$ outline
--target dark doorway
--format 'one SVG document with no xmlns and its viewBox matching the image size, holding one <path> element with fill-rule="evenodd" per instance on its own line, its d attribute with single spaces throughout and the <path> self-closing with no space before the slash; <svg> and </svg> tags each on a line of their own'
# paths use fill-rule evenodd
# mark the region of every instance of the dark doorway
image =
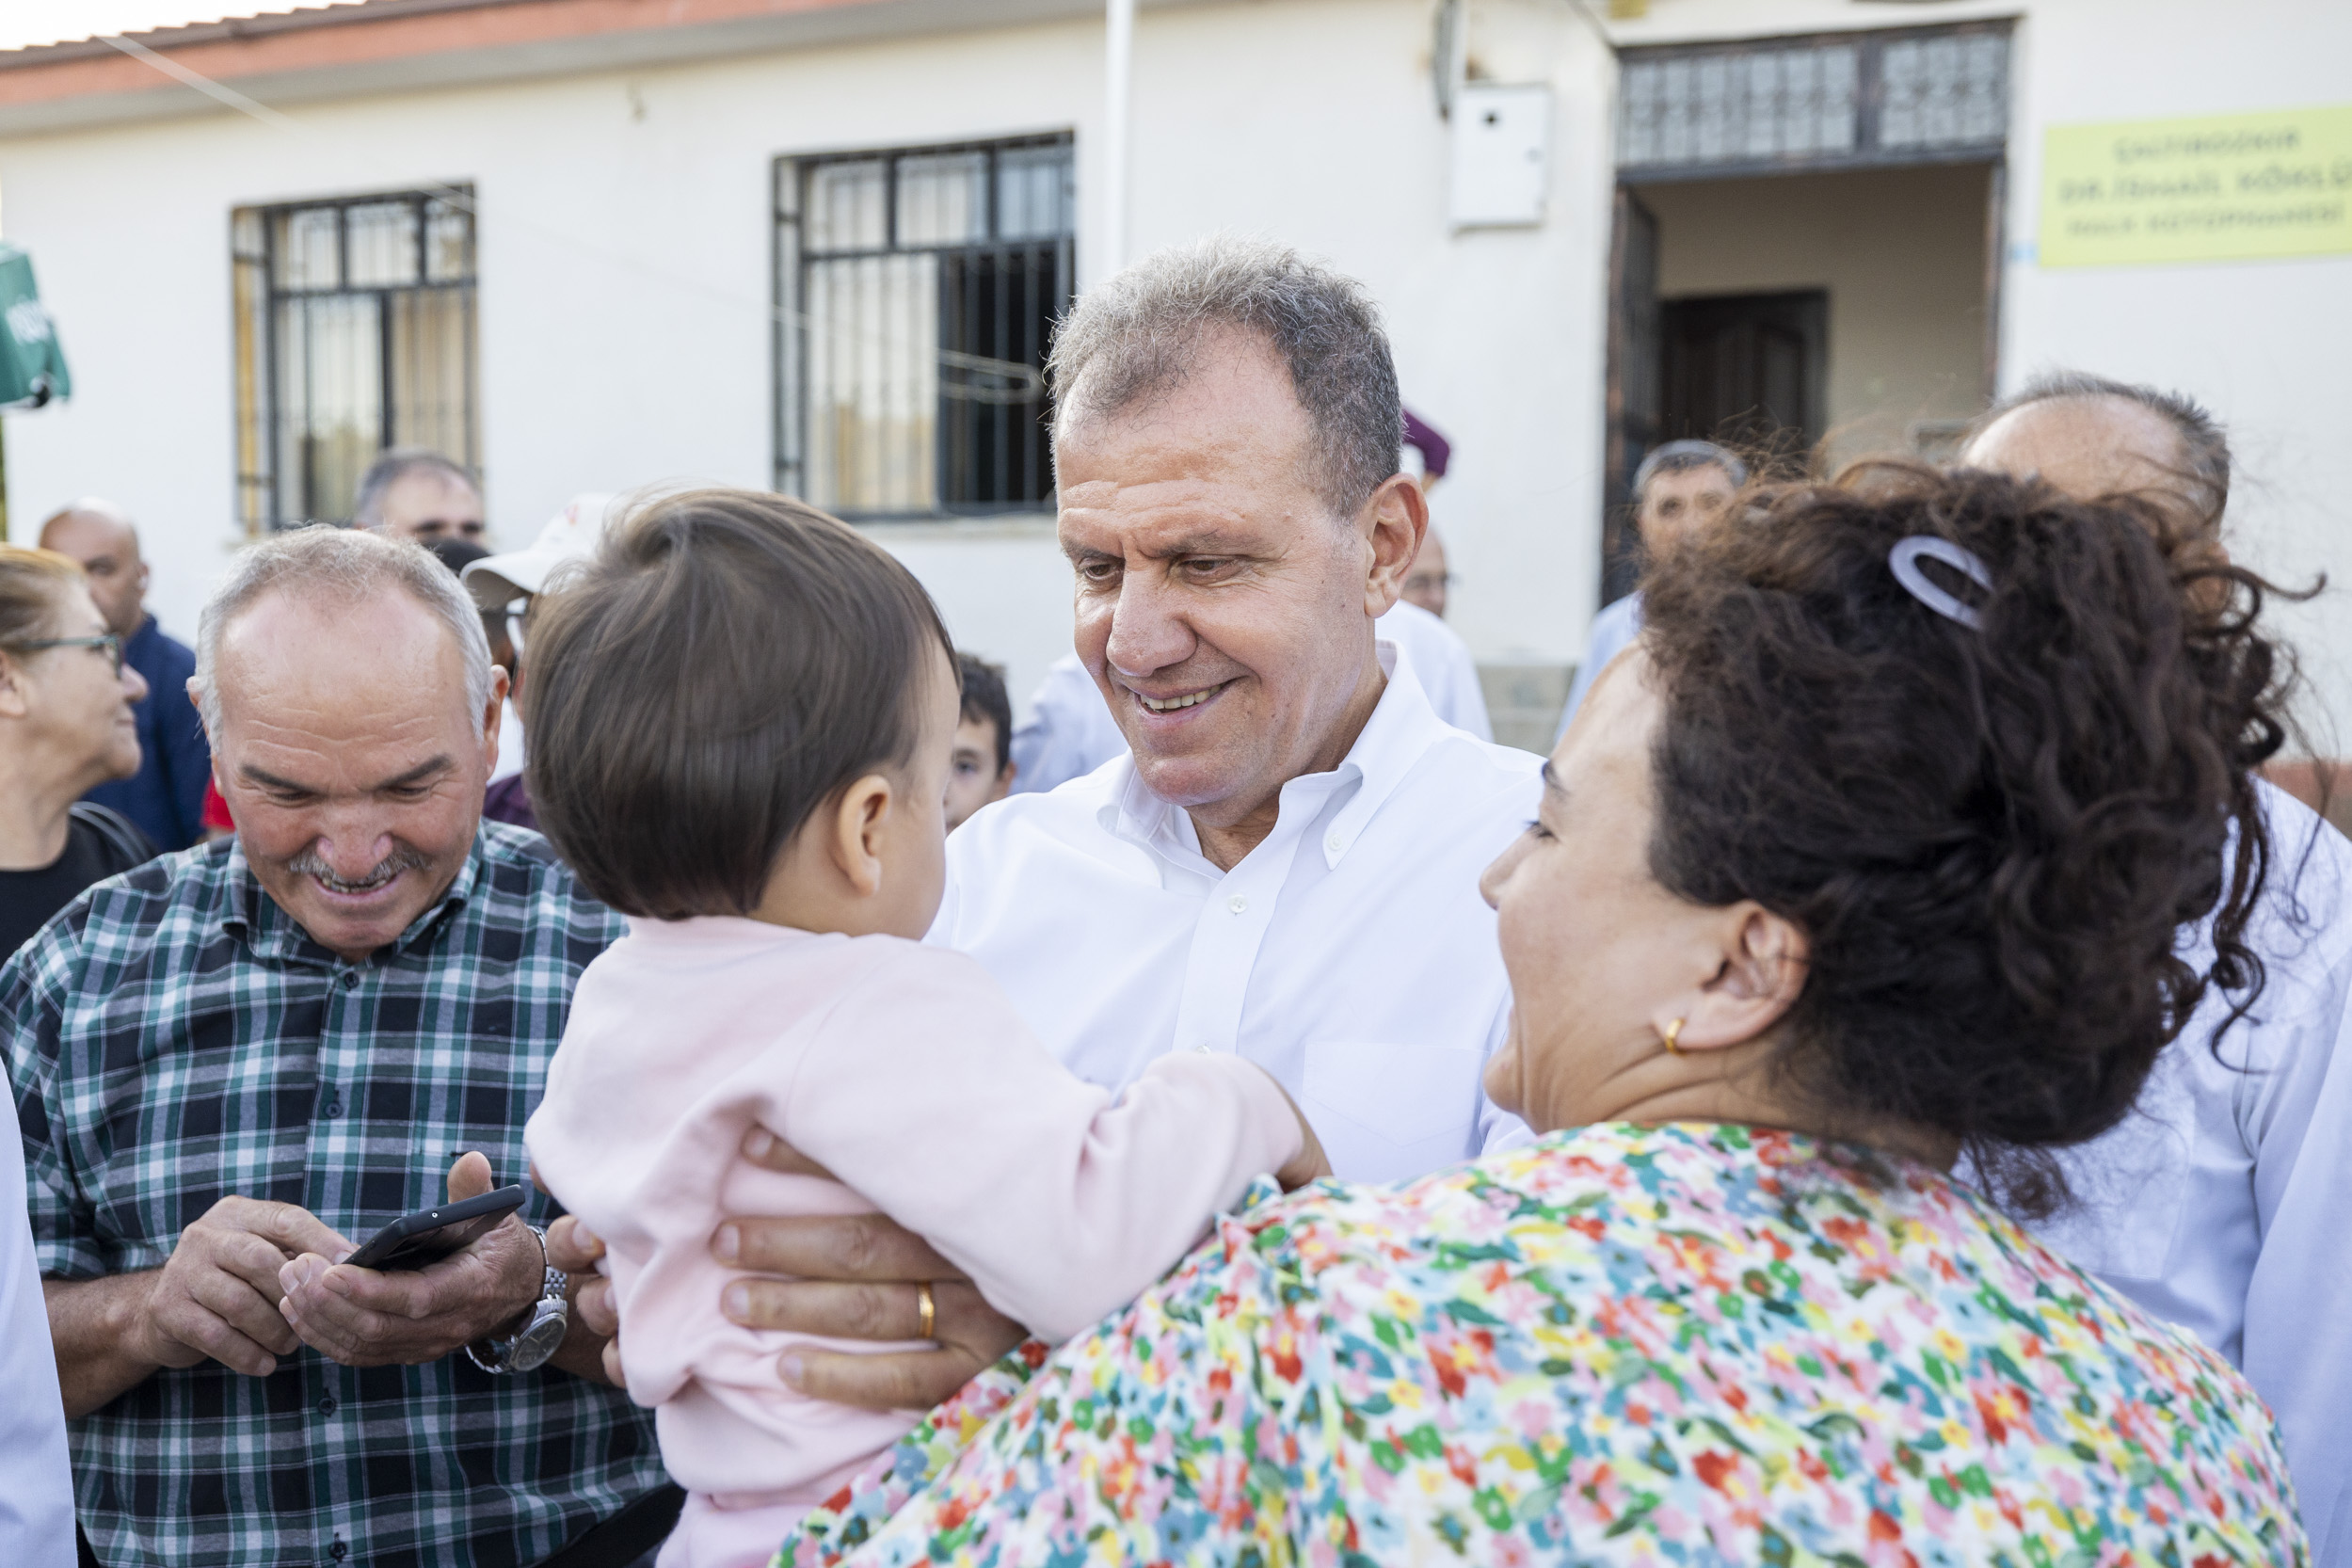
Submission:
<svg viewBox="0 0 2352 1568">
<path fill-rule="evenodd" d="M 1659 306 L 1663 351 L 1659 440 L 1704 439 L 1780 459 L 1800 461 L 1825 431 L 1828 291 L 1809 291 L 1673 299 Z"/>
<path fill-rule="evenodd" d="M 1611 259 L 1608 356 L 1608 437 L 1605 452 L 1602 600 L 1607 604 L 1633 590 L 1638 568 L 1630 502 L 1631 477 L 1659 439 L 1660 382 L 1659 221 L 1633 191 L 1621 185 L 1616 192 Z"/>
</svg>

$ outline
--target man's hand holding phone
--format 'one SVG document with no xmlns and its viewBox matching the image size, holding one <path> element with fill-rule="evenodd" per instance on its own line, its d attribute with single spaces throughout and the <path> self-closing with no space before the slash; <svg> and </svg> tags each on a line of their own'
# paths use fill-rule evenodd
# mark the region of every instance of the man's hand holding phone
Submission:
<svg viewBox="0 0 2352 1568">
<path fill-rule="evenodd" d="M 545 1278 L 542 1248 L 517 1214 L 509 1214 L 492 1229 L 446 1257 L 413 1271 L 386 1272 L 332 1260 L 317 1251 L 305 1252 L 279 1269 L 282 1318 L 299 1338 L 339 1363 L 352 1366 L 411 1365 L 434 1361 L 468 1344 L 509 1331 L 540 1296 Z M 476 1151 L 458 1159 L 447 1178 L 451 1203 L 488 1193 L 494 1184 L 488 1160 Z M 349 1256 L 348 1243 L 333 1252 L 335 1259 Z"/>
<path fill-rule="evenodd" d="M 279 1310 L 280 1272 L 289 1257 L 306 1249 L 348 1250 L 350 1243 L 306 1210 L 291 1204 L 227 1196 L 187 1228 L 163 1269 L 135 1277 L 147 1286 L 142 1308 L 136 1314 L 130 1352 L 148 1367 L 190 1368 L 209 1357 L 246 1376 L 267 1376 L 276 1369 L 277 1358 L 298 1349 L 296 1336 Z"/>
</svg>

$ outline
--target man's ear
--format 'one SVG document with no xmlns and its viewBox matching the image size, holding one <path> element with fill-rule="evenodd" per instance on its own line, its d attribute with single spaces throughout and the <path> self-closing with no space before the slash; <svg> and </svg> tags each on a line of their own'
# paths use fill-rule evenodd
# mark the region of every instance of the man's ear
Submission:
<svg viewBox="0 0 2352 1568">
<path fill-rule="evenodd" d="M 508 677 L 503 666 L 491 665 L 491 690 L 482 722 L 481 731 L 484 743 L 486 774 L 496 772 L 504 707 L 508 688 Z"/>
<path fill-rule="evenodd" d="M 220 750 L 219 738 L 211 732 L 209 721 L 205 718 L 201 686 L 198 678 L 191 676 L 184 684 L 189 702 L 199 711 L 200 726 L 204 728 L 208 747 L 216 759 Z"/>
<path fill-rule="evenodd" d="M 21 666 L 15 659 L 0 653 L 0 715 L 22 717 L 29 711 L 29 694 Z"/>
<path fill-rule="evenodd" d="M 1401 596 L 1403 582 L 1426 535 L 1429 516 L 1426 498 L 1417 481 L 1400 472 L 1378 488 L 1368 502 L 1369 558 L 1366 589 L 1366 610 L 1375 618 L 1391 609 Z"/>
<path fill-rule="evenodd" d="M 856 898 L 872 898 L 881 891 L 883 880 L 882 835 L 896 802 L 896 789 L 889 779 L 879 774 L 862 776 L 840 792 L 834 809 L 827 849 L 829 857 Z"/>
<path fill-rule="evenodd" d="M 1800 998 L 1809 971 L 1810 945 L 1803 932 L 1796 924 L 1749 900 L 1721 910 L 1714 927 L 1717 965 L 1712 975 L 1694 993 L 1687 994 L 1652 1022 L 1662 1039 L 1676 1017 L 1681 1020 L 1676 1045 L 1684 1051 L 1725 1048 L 1758 1039 L 1778 1025 Z"/>
</svg>

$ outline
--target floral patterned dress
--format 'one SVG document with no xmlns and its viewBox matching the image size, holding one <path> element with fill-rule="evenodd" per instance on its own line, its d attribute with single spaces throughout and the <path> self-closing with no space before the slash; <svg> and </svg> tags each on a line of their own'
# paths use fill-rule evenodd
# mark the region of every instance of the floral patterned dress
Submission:
<svg viewBox="0 0 2352 1568">
<path fill-rule="evenodd" d="M 2215 1568 L 2308 1561 L 2273 1424 L 2253 1392 L 2219 1356 L 2104 1290 L 1939 1172 L 1800 1137 L 1732 1125 L 1587 1128 L 1394 1188 L 1328 1184 L 1248 1204 L 1131 1307 L 1050 1352 L 1033 1343 L 969 1386 L 803 1525 L 778 1556 L 782 1565 L 1202 1564 L 1358 1568 L 1393 1564 L 1798 1565 Z"/>
</svg>

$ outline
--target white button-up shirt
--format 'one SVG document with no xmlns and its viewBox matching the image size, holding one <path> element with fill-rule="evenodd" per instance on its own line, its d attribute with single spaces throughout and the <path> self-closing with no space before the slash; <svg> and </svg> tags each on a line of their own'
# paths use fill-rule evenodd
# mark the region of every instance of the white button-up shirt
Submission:
<svg viewBox="0 0 2352 1568">
<path fill-rule="evenodd" d="M 0 1563 L 69 1565 L 74 1561 L 74 1497 L 60 1391 L 34 1241 L 29 1226 L 20 1129 L 12 1096 L 0 1106 L 0 1145 L 8 1155 L 0 1161 Z"/>
<path fill-rule="evenodd" d="M 1114 1089 L 1132 1081 L 1151 1060 L 1175 1049 L 1238 1053 L 1266 1068 L 1302 1104 L 1340 1176 L 1371 1181 L 1408 1177 L 1455 1163 L 1526 1129 L 1484 1101 L 1480 1079 L 1507 1024 L 1510 992 L 1479 875 L 1534 813 L 1540 760 L 1443 725 L 1391 642 L 1376 644 L 1390 680 L 1363 731 L 1338 769 L 1286 783 L 1274 830 L 1228 872 L 1205 858 L 1190 815 L 1148 792 L 1127 755 L 1048 793 L 1016 795 L 981 810 L 949 839 L 947 894 L 929 938 L 976 956 L 1058 1056 L 1081 1077 Z"/>
<path fill-rule="evenodd" d="M 2352 1568 L 2352 845 L 2291 796 L 2261 785 L 2274 842 L 2269 885 L 2246 938 L 2265 965 L 2266 985 L 2249 1016 L 2215 1038 L 2231 1000 L 2216 989 L 2160 1059 L 2132 1115 L 2101 1139 L 2061 1157 L 2076 1203 L 2040 1228 L 2058 1250 L 2152 1313 L 2184 1326 L 2238 1365 L 2276 1415 L 2302 1514 L 2320 1568 Z M 2212 962 L 2210 934 L 2200 932 L 2184 956 L 2200 966 Z"/>
</svg>

